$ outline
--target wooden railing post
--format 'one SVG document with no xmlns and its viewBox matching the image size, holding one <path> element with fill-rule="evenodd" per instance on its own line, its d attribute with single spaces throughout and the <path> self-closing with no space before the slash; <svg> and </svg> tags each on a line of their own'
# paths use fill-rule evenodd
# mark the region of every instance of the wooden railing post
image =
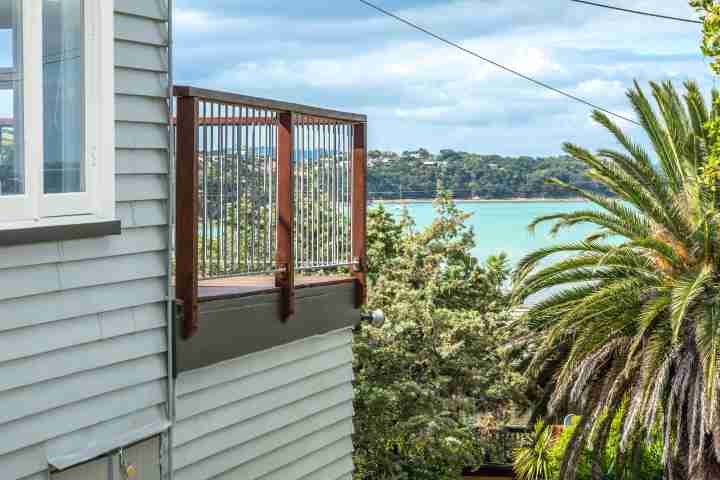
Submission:
<svg viewBox="0 0 720 480">
<path fill-rule="evenodd" d="M 366 245 L 366 219 L 367 197 L 366 182 L 367 160 L 367 123 L 356 123 L 354 127 L 354 139 L 352 165 L 352 251 L 354 264 L 353 273 L 356 280 L 356 307 L 360 308 L 367 300 L 367 282 L 366 278 L 367 270 Z"/>
<path fill-rule="evenodd" d="M 275 276 L 275 285 L 281 289 L 281 314 L 284 321 L 290 318 L 294 313 L 294 269 L 293 246 L 294 199 L 293 176 L 293 136 L 292 113 L 288 112 L 278 114 L 277 157 L 277 208 L 278 212 L 277 233 L 277 245 L 276 262 L 278 271 Z"/>
<path fill-rule="evenodd" d="M 177 113 L 176 136 L 177 140 L 176 169 L 176 231 L 175 242 L 176 264 L 176 297 L 181 306 L 183 321 L 182 337 L 188 339 L 198 331 L 198 220 L 199 216 L 198 195 L 199 174 L 198 133 L 198 100 L 194 97 L 177 97 Z"/>
</svg>

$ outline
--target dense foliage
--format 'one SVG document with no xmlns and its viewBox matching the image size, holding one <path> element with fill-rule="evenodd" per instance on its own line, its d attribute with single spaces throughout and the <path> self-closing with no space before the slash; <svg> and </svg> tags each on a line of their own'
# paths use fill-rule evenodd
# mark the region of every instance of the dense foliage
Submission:
<svg viewBox="0 0 720 480">
<path fill-rule="evenodd" d="M 622 478 L 631 478 L 635 480 L 663 480 L 662 455 L 662 438 L 656 434 L 636 451 L 632 452 L 633 458 L 631 465 L 617 460 L 618 445 L 622 437 L 622 416 L 618 415 L 612 423 L 609 436 L 599 461 L 593 461 L 593 451 L 587 448 L 583 449 L 576 470 L 576 479 L 581 480 L 616 480 Z M 579 419 L 576 416 L 568 427 L 546 425 L 541 419 L 536 422 L 534 430 L 534 441 L 531 445 L 517 449 L 514 467 L 518 480 L 549 480 L 558 478 L 565 453 L 575 434 Z M 623 464 L 626 470 L 622 473 L 617 470 Z"/>
<path fill-rule="evenodd" d="M 399 219 L 380 207 L 370 211 L 368 238 L 370 273 L 369 309 L 384 309 L 387 319 L 381 329 L 364 324 L 355 335 L 355 479 L 457 480 L 463 468 L 479 464 L 487 453 L 481 432 L 492 428 L 508 419 L 523 399 L 519 393 L 523 382 L 511 363 L 518 360 L 502 347 L 513 332 L 509 330 L 512 321 L 507 311 L 509 297 L 502 287 L 509 274 L 505 257 L 492 257 L 482 264 L 470 254 L 475 242 L 472 229 L 464 224 L 467 216 L 445 196 L 436 202 L 437 218 L 427 229 L 418 231 L 407 216 Z"/>
<path fill-rule="evenodd" d="M 701 47 L 703 54 L 711 60 L 710 67 L 715 75 L 720 75 L 720 3 L 716 0 L 690 0 L 690 5 L 694 7 L 699 13 L 703 22 L 703 37 Z M 708 150 L 708 159 L 701 171 L 701 178 L 707 187 L 716 190 L 720 179 L 720 118 L 713 117 L 708 119 L 706 126 L 708 138 L 707 146 Z M 720 98 L 715 98 L 714 100 L 717 109 Z"/>
<path fill-rule="evenodd" d="M 555 231 L 585 222 L 598 228 L 588 240 L 535 251 L 521 261 L 514 274 L 517 301 L 544 290 L 549 296 L 532 307 L 525 317 L 539 347 L 528 373 L 548 380 L 547 416 L 551 418 L 574 412 L 581 418 L 565 450 L 559 476 L 562 480 L 575 479 L 584 449 L 592 449 L 593 465 L 600 464 L 606 447 L 611 444 L 613 421 L 619 423 L 620 439 L 615 446 L 616 470 L 622 478 L 637 478 L 635 473 L 627 473 L 637 452 L 659 432 L 663 440 L 664 479 L 707 480 L 720 478 L 720 217 L 716 209 L 718 192 L 705 186 L 699 173 L 707 163 L 707 121 L 719 112 L 706 104 L 696 84 L 687 82 L 682 98 L 671 83 L 651 84 L 653 103 L 637 84 L 627 95 L 653 149 L 652 156 L 600 111 L 593 118 L 612 134 L 625 151 L 601 150 L 595 154 L 567 143 L 565 151 L 588 166 L 590 176 L 606 185 L 618 198 L 609 198 L 559 182 L 555 183 L 587 199 L 597 207 L 538 218 L 535 223 L 555 221 Z"/>
<path fill-rule="evenodd" d="M 557 177 L 570 184 L 599 193 L 609 193 L 602 185 L 584 176 L 587 166 L 568 156 L 538 158 L 526 157 L 511 158 L 494 155 L 481 155 L 443 149 L 436 155 L 432 155 L 425 149 L 399 154 L 391 152 L 371 151 L 369 155 L 368 190 L 372 198 L 434 198 L 437 190 L 444 189 L 451 191 L 455 198 L 505 199 L 510 198 L 568 198 L 576 195 L 544 181 L 550 177 Z"/>
</svg>

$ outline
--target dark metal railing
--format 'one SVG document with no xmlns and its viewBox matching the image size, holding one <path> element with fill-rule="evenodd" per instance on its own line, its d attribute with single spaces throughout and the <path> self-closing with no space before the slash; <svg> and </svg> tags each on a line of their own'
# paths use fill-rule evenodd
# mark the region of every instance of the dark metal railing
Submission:
<svg viewBox="0 0 720 480">
<path fill-rule="evenodd" d="M 353 125 L 346 122 L 331 120 L 305 115 L 298 115 L 293 121 L 294 153 L 294 222 L 295 226 L 293 248 L 296 271 L 302 271 L 353 266 L 351 229 L 352 225 L 352 187 Z"/>
<path fill-rule="evenodd" d="M 191 336 L 196 329 L 198 280 L 221 277 L 266 274 L 274 274 L 276 286 L 283 292 L 283 318 L 293 314 L 294 272 L 348 267 L 358 281 L 359 301 L 364 298 L 366 173 L 366 116 L 295 104 L 189 87 L 174 87 L 177 102 L 176 231 L 176 295 L 184 305 L 185 337 Z"/>
<path fill-rule="evenodd" d="M 277 114 L 271 110 L 246 107 L 212 100 L 198 99 L 197 139 L 198 143 L 198 189 L 199 215 L 198 238 L 199 245 L 198 274 L 201 279 L 275 272 L 275 237 L 277 202 Z"/>
</svg>

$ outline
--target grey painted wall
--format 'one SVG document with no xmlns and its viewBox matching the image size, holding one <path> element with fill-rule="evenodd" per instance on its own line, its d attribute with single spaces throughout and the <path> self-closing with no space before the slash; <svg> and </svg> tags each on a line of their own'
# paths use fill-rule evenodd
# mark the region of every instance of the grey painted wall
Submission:
<svg viewBox="0 0 720 480">
<path fill-rule="evenodd" d="M 168 198 L 167 131 L 168 116 L 165 100 L 167 88 L 167 8 L 165 0 L 115 0 L 116 112 L 116 157 L 117 217 L 122 220 L 122 236 L 0 248 L 0 448 L 0 477 L 4 479 L 47 479 L 47 457 L 85 454 L 134 442 L 166 427 L 167 375 L 166 361 L 167 343 L 165 300 L 167 292 L 167 202 Z"/>
<path fill-rule="evenodd" d="M 355 307 L 355 283 L 343 283 L 333 285 L 314 286 L 296 289 L 295 314 L 286 321 L 281 316 L 281 296 L 279 292 L 252 295 L 201 302 L 199 306 L 199 332 L 189 340 L 181 338 L 182 325 L 177 324 L 175 330 L 175 372 L 192 370 L 292 342 L 301 339 L 357 325 L 362 314 Z"/>
<path fill-rule="evenodd" d="M 176 423 L 173 430 L 173 450 L 174 478 L 178 480 L 232 479 L 296 480 L 305 479 L 331 480 L 351 478 L 353 469 L 352 456 L 352 333 L 349 328 L 320 336 L 315 336 L 211 366 L 179 374 L 176 384 Z"/>
</svg>

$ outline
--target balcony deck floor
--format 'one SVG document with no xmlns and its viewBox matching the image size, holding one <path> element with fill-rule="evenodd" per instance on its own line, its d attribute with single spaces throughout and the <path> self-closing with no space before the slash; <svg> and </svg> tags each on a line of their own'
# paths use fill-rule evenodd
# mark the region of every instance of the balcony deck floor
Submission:
<svg viewBox="0 0 720 480">
<path fill-rule="evenodd" d="M 275 280 L 273 276 L 240 276 L 236 277 L 230 277 L 200 280 L 198 283 L 198 296 L 200 301 L 206 301 L 223 297 L 233 297 L 276 292 L 280 290 L 275 286 Z M 295 282 L 296 288 L 301 288 L 347 282 L 351 282 L 354 280 L 346 276 L 296 276 Z"/>
</svg>

